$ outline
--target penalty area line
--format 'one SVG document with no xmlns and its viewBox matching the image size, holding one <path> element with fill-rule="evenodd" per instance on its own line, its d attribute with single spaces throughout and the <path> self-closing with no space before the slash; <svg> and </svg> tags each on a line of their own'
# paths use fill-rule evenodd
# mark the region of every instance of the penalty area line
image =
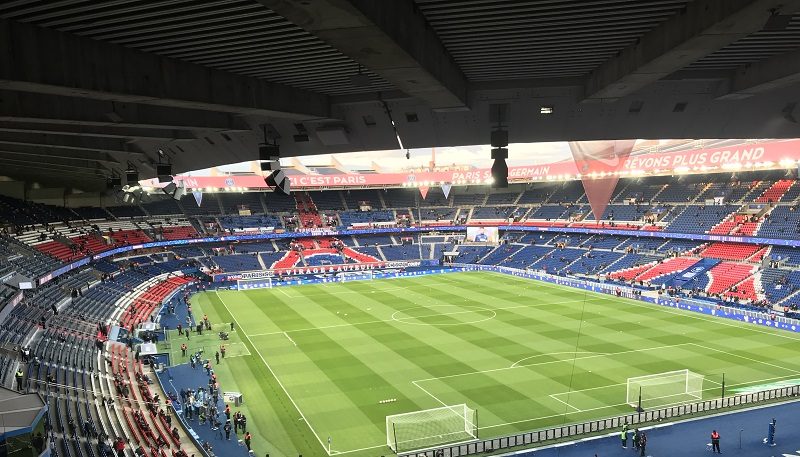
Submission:
<svg viewBox="0 0 800 457">
<path fill-rule="evenodd" d="M 557 394 L 550 394 L 549 397 L 563 404 L 579 413 L 583 412 L 584 411 L 580 409 L 571 405 L 571 404 L 556 397 Z"/>
</svg>

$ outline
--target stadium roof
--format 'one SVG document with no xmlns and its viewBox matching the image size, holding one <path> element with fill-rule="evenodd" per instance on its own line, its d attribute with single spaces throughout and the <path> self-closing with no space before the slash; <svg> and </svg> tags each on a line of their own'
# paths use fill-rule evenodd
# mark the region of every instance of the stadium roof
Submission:
<svg viewBox="0 0 800 457">
<path fill-rule="evenodd" d="M 160 150 L 177 172 L 254 159 L 264 132 L 280 143 L 283 156 L 396 149 L 398 133 L 405 148 L 423 148 L 487 144 L 492 127 L 504 125 L 513 143 L 630 138 L 790 138 L 798 136 L 800 55 L 800 0 L 528 0 L 325 0 L 290 2 L 279 0 L 120 0 L 105 3 L 92 0 L 17 0 L 0 3 L 0 164 L 6 176 L 85 188 L 102 188 L 106 177 L 131 165 L 144 177 L 153 177 Z"/>
</svg>

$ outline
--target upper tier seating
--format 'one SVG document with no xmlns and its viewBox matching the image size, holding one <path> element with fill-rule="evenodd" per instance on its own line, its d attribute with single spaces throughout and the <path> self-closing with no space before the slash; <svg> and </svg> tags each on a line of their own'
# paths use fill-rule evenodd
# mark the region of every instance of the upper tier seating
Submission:
<svg viewBox="0 0 800 457">
<path fill-rule="evenodd" d="M 294 212 L 296 209 L 296 201 L 292 195 L 286 196 L 277 192 L 272 192 L 270 193 L 264 193 L 264 199 L 265 205 L 268 211 L 273 213 L 282 212 Z"/>
<path fill-rule="evenodd" d="M 223 216 L 219 217 L 219 222 L 223 229 L 230 230 L 239 230 L 276 227 L 281 227 L 281 223 L 280 218 L 274 215 L 264 215 L 260 216 Z"/>
<path fill-rule="evenodd" d="M 559 205 L 544 205 L 536 209 L 528 215 L 528 219 L 542 219 L 546 220 L 561 219 L 565 219 L 569 213 L 569 208 Z"/>
<path fill-rule="evenodd" d="M 754 201 L 761 203 L 772 203 L 781 201 L 784 195 L 795 182 L 792 180 L 779 180 L 773 184 L 758 197 Z"/>
<path fill-rule="evenodd" d="M 452 190 L 446 199 L 440 187 L 431 187 L 423 200 L 421 194 L 417 201 L 419 206 L 450 206 L 454 199 Z M 412 190 L 418 193 L 418 191 Z"/>
<path fill-rule="evenodd" d="M 689 233 L 705 233 L 725 219 L 729 214 L 738 209 L 738 206 L 732 205 L 689 205 L 668 225 L 667 230 L 672 232 Z"/>
<path fill-rule="evenodd" d="M 418 212 L 415 215 L 418 221 L 431 221 L 452 222 L 458 212 L 458 208 L 419 208 Z"/>
<path fill-rule="evenodd" d="M 633 205 L 615 205 L 608 205 L 601 219 L 612 221 L 640 221 L 649 211 L 649 206 Z M 594 214 L 590 211 L 588 218 L 592 220 L 595 219 Z"/>
<path fill-rule="evenodd" d="M 111 213 L 114 217 L 121 218 L 125 218 L 142 217 L 146 215 L 140 206 L 136 205 L 123 205 L 119 206 L 106 207 L 106 210 Z"/>
<path fill-rule="evenodd" d="M 521 195 L 518 193 L 508 193 L 504 192 L 502 193 L 492 193 L 488 195 L 486 202 L 486 206 L 493 205 L 514 205 L 516 200 Z"/>
<path fill-rule="evenodd" d="M 72 209 L 79 217 L 87 221 L 92 220 L 104 220 L 110 218 L 110 214 L 102 208 L 96 207 L 79 207 Z"/>
<path fill-rule="evenodd" d="M 383 254 L 387 261 L 394 261 L 417 260 L 421 258 L 421 253 L 419 245 L 414 244 L 412 245 L 402 245 L 380 246 L 380 250 Z"/>
<path fill-rule="evenodd" d="M 214 263 L 220 267 L 223 271 L 228 272 L 240 271 L 261 270 L 262 268 L 256 255 L 250 254 L 240 254 L 236 255 L 225 255 L 212 257 Z"/>
<path fill-rule="evenodd" d="M 763 222 L 755 235 L 768 238 L 793 239 L 800 238 L 800 211 L 793 206 L 777 206 L 768 215 Z"/>
<path fill-rule="evenodd" d="M 653 251 L 659 249 L 659 247 L 665 244 L 665 240 L 660 238 L 646 238 L 644 237 L 640 238 L 630 237 L 625 239 L 615 248 L 618 250 L 623 250 L 629 248 L 633 249 L 635 251 Z"/>
<path fill-rule="evenodd" d="M 595 249 L 616 249 L 616 247 L 627 240 L 623 237 L 600 235 L 595 235 L 586 240 L 582 245 L 582 247 L 591 247 Z"/>
<path fill-rule="evenodd" d="M 549 202 L 554 203 L 575 203 L 585 197 L 584 190 L 581 181 L 572 181 L 555 188 Z"/>
<path fill-rule="evenodd" d="M 658 185 L 650 185 L 642 184 L 640 185 L 632 182 L 615 195 L 612 201 L 615 203 L 623 203 L 627 200 L 632 199 L 636 199 L 637 202 L 648 202 L 652 201 L 654 196 L 664 188 L 664 184 Z"/>
<path fill-rule="evenodd" d="M 702 183 L 683 183 L 678 182 L 667 184 L 666 188 L 655 197 L 655 200 L 661 202 L 687 203 L 693 201 L 699 194 L 706 185 Z"/>
<path fill-rule="evenodd" d="M 358 210 L 363 202 L 364 203 L 374 209 L 379 209 L 383 208 L 378 190 L 350 190 L 341 192 L 349 210 Z"/>
<path fill-rule="evenodd" d="M 370 211 L 348 211 L 340 212 L 339 215 L 343 226 L 347 227 L 357 223 L 386 222 L 391 222 L 395 221 L 394 213 L 390 210 L 374 210 Z"/>
<path fill-rule="evenodd" d="M 261 202 L 261 193 L 255 192 L 243 192 L 241 193 L 223 193 L 217 194 L 224 211 L 227 214 L 238 215 L 240 206 L 246 207 L 252 214 L 264 214 L 264 208 Z"/>
<path fill-rule="evenodd" d="M 344 204 L 341 195 L 339 191 L 325 191 L 321 192 L 308 192 L 308 194 L 316 206 L 318 210 L 325 210 L 340 211 L 344 210 Z"/>
<path fill-rule="evenodd" d="M 158 200 L 151 202 L 140 205 L 151 215 L 176 215 L 183 214 L 183 211 L 176 200 L 169 198 L 168 199 Z M 189 195 L 192 199 L 191 201 L 184 199 L 188 205 L 192 205 L 197 206 L 193 196 Z"/>
<path fill-rule="evenodd" d="M 60 222 L 79 219 L 78 215 L 72 211 L 66 208 L 25 201 L 3 195 L 0 195 L 0 223 L 6 223 L 17 226 L 29 225 Z"/>
<path fill-rule="evenodd" d="M 194 195 L 190 194 L 183 196 L 180 201 L 180 205 L 187 215 L 221 214 L 221 210 L 219 200 L 217 196 L 219 194 L 209 193 L 203 193 L 200 205 L 197 205 Z"/>
<path fill-rule="evenodd" d="M 518 201 L 518 204 L 533 204 L 546 203 L 555 192 L 554 186 L 543 186 L 530 189 L 523 192 Z"/>
<path fill-rule="evenodd" d="M 405 208 L 417 206 L 416 196 L 420 193 L 414 189 L 388 189 L 382 192 L 382 196 L 388 208 Z"/>
<path fill-rule="evenodd" d="M 486 195 L 478 193 L 476 194 L 471 193 L 467 194 L 457 194 L 453 195 L 453 206 L 478 206 L 483 205 L 485 199 L 487 198 Z"/>
<path fill-rule="evenodd" d="M 476 207 L 472 214 L 472 219 L 495 220 L 506 220 L 513 217 L 521 215 L 525 211 L 521 211 L 516 207 L 512 206 L 498 207 L 491 207 L 486 206 L 482 207 Z"/>
<path fill-rule="evenodd" d="M 361 235 L 356 238 L 360 246 L 365 246 L 386 245 L 395 244 L 390 235 L 373 234 L 375 235 Z"/>
</svg>

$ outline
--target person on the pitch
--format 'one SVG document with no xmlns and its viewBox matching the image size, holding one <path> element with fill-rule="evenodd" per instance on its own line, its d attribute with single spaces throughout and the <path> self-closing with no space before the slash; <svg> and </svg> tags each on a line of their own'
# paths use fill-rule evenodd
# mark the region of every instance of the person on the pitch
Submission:
<svg viewBox="0 0 800 457">
<path fill-rule="evenodd" d="M 716 430 L 712 430 L 711 436 L 712 450 L 713 453 L 720 453 L 721 455 L 720 444 L 720 435 Z"/>
</svg>

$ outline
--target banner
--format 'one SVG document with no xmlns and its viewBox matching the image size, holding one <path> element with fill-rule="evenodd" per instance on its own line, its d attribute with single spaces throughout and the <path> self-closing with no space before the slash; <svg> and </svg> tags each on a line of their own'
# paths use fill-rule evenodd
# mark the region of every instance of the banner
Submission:
<svg viewBox="0 0 800 457">
<path fill-rule="evenodd" d="M 591 141 L 569 142 L 569 146 L 581 178 L 586 195 L 591 207 L 595 220 L 599 221 L 610 201 L 620 177 L 617 173 L 623 167 L 635 144 L 636 140 L 605 140 L 603 141 Z"/>
<path fill-rule="evenodd" d="M 193 195 L 198 206 L 199 207 L 201 206 L 202 196 L 203 195 L 201 191 L 193 191 L 192 194 Z"/>
<path fill-rule="evenodd" d="M 443 184 L 441 187 L 442 190 L 444 195 L 445 200 L 449 197 L 450 189 L 451 191 L 452 185 L 450 184 Z"/>
<path fill-rule="evenodd" d="M 420 186 L 419 189 L 421 195 L 423 200 L 425 200 L 427 196 L 429 190 L 429 186 Z"/>
<path fill-rule="evenodd" d="M 646 174 L 663 174 L 679 171 L 695 170 L 704 172 L 733 170 L 738 164 L 745 168 L 759 163 L 766 168 L 778 168 L 781 161 L 788 159 L 796 160 L 800 145 L 800 139 L 742 144 L 720 148 L 694 149 L 673 152 L 640 154 L 626 158 L 617 170 L 635 175 Z M 489 167 L 469 170 L 400 172 L 396 173 L 374 173 L 362 174 L 354 173 L 329 175 L 295 174 L 288 176 L 293 188 L 339 188 L 373 186 L 391 186 L 395 187 L 425 185 L 430 186 L 485 183 L 492 178 Z M 552 163 L 509 167 L 509 182 L 526 182 L 553 179 L 561 181 L 578 179 L 579 171 L 572 159 Z M 219 189 L 234 187 L 254 189 L 268 189 L 262 177 L 255 175 L 237 175 L 233 176 L 176 176 L 176 180 L 182 181 L 187 188 L 200 190 L 208 188 Z M 157 179 L 141 181 L 145 185 L 158 186 Z"/>
</svg>

